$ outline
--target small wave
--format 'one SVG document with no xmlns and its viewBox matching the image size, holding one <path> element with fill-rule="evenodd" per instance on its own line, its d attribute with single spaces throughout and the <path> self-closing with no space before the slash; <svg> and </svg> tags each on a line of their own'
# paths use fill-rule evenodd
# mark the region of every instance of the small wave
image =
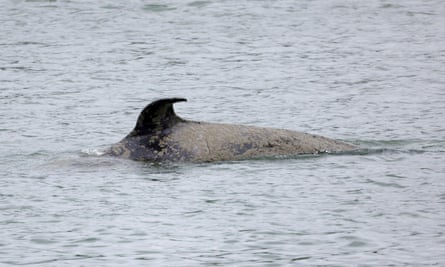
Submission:
<svg viewBox="0 0 445 267">
<path fill-rule="evenodd" d="M 365 152 L 367 151 L 371 153 L 379 152 L 380 153 L 387 152 L 400 153 L 419 154 L 433 152 L 445 152 L 445 140 L 433 140 L 411 139 L 396 139 L 394 140 L 358 140 L 353 143 L 356 144 L 360 147 L 359 151 Z"/>
<path fill-rule="evenodd" d="M 87 156 L 102 156 L 106 153 L 105 149 L 95 148 L 86 148 L 88 149 L 83 149 L 81 150 L 81 154 Z"/>
</svg>

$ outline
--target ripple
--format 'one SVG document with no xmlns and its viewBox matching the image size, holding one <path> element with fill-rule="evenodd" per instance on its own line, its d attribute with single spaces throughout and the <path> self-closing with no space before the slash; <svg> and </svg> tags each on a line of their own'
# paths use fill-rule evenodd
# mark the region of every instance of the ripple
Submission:
<svg viewBox="0 0 445 267">
<path fill-rule="evenodd" d="M 376 185 L 383 187 L 389 187 L 398 188 L 403 189 L 401 188 L 406 188 L 406 186 L 403 186 L 397 183 L 391 182 L 393 183 L 390 183 L 378 181 L 372 179 L 368 179 L 367 178 L 366 183 L 368 183 Z"/>
<path fill-rule="evenodd" d="M 202 8 L 200 7 L 204 7 L 212 3 L 211 1 L 195 1 L 188 3 L 188 6 Z"/>
<path fill-rule="evenodd" d="M 145 4 L 142 9 L 146 11 L 155 12 L 162 12 L 174 10 L 177 8 L 171 7 L 167 6 L 169 5 L 159 4 Z"/>
<path fill-rule="evenodd" d="M 29 240 L 34 243 L 44 245 L 57 243 L 57 241 L 53 240 L 46 239 L 42 238 L 36 238 Z"/>
<path fill-rule="evenodd" d="M 94 243 L 101 240 L 101 239 L 93 237 L 87 237 L 89 238 L 85 238 L 78 240 L 74 241 L 74 243 Z"/>
</svg>

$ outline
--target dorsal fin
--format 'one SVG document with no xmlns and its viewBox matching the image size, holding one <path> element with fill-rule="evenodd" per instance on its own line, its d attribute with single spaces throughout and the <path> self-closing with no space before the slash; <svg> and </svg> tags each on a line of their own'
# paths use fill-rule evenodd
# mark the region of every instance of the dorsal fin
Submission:
<svg viewBox="0 0 445 267">
<path fill-rule="evenodd" d="M 145 107 L 139 116 L 135 127 L 133 130 L 127 137 L 146 135 L 152 133 L 162 132 L 165 129 L 174 126 L 176 123 L 185 121 L 185 120 L 177 116 L 174 111 L 173 106 L 174 103 L 188 101 L 184 98 L 168 98 L 154 101 Z"/>
</svg>

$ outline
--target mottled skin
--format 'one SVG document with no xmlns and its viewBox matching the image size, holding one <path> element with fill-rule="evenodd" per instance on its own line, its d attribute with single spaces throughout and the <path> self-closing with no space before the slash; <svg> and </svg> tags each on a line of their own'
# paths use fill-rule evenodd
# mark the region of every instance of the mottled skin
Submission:
<svg viewBox="0 0 445 267">
<path fill-rule="evenodd" d="M 150 104 L 141 112 L 134 130 L 121 141 L 110 148 L 107 152 L 110 155 L 139 160 L 158 162 L 204 162 L 248 159 L 261 157 L 286 156 L 304 154 L 315 154 L 323 152 L 337 152 L 355 150 L 355 146 L 342 142 L 320 136 L 288 130 L 239 125 L 210 123 L 187 121 L 177 116 L 173 109 L 173 103 L 187 100 L 182 98 L 171 98 L 158 100 Z"/>
</svg>

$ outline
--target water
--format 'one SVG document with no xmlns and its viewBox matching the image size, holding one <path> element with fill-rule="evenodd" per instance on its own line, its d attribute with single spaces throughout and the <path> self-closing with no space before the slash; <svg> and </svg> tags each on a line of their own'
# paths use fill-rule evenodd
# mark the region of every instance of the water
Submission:
<svg viewBox="0 0 445 267">
<path fill-rule="evenodd" d="M 445 6 L 441 0 L 373 1 L 79 1 L 5 1 L 0 2 L 0 245 L 0 265 L 63 266 L 390 266 L 445 266 L 445 120 Z M 140 110 L 153 99 L 172 96 L 187 97 L 189 102 L 176 105 L 177 114 L 189 119 L 285 128 L 315 133 L 355 143 L 364 148 L 362 153 L 200 164 L 156 165 L 99 156 L 99 150 L 118 141 L 130 131 Z"/>
</svg>

